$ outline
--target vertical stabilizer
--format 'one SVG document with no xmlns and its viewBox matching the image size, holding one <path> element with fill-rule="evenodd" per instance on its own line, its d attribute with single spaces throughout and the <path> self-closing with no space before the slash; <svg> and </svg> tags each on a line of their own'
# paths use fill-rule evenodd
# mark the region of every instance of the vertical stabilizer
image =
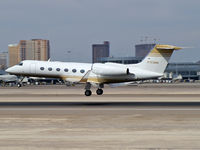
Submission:
<svg viewBox="0 0 200 150">
<path fill-rule="evenodd" d="M 144 59 L 143 61 L 135 65 L 137 67 L 146 70 L 158 73 L 163 74 L 163 73 L 167 66 L 169 60 L 174 50 L 178 50 L 182 48 L 170 45 L 156 45 Z"/>
</svg>

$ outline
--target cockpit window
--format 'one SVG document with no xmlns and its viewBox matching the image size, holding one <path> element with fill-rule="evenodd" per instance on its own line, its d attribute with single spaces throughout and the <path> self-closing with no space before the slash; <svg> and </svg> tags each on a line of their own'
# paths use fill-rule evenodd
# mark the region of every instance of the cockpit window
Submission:
<svg viewBox="0 0 200 150">
<path fill-rule="evenodd" d="M 17 65 L 22 66 L 23 64 L 23 62 L 21 62 Z"/>
</svg>

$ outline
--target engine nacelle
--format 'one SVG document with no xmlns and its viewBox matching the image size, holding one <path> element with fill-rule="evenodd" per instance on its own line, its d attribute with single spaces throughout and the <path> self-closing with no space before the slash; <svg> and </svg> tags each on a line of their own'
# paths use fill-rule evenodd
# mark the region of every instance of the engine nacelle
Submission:
<svg viewBox="0 0 200 150">
<path fill-rule="evenodd" d="M 126 75 L 130 74 L 129 73 L 129 69 L 127 68 L 123 65 L 119 64 L 120 65 L 105 64 L 95 63 L 97 64 L 93 64 L 92 71 L 94 73 L 98 75 L 111 76 Z"/>
</svg>

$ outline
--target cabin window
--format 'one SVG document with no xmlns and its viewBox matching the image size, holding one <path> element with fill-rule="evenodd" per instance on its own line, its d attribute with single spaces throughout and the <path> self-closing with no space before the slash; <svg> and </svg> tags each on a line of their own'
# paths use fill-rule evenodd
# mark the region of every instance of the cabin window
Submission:
<svg viewBox="0 0 200 150">
<path fill-rule="evenodd" d="M 21 62 L 17 65 L 22 66 L 24 64 Z"/>
<path fill-rule="evenodd" d="M 81 69 L 80 72 L 83 73 L 86 71 L 83 69 Z"/>
<path fill-rule="evenodd" d="M 66 68 L 63 70 L 66 72 L 70 71 Z"/>
<path fill-rule="evenodd" d="M 45 67 L 40 67 L 40 71 L 41 69 L 43 72 L 44 68 Z"/>
<path fill-rule="evenodd" d="M 52 68 L 50 67 L 47 69 L 50 71 L 52 71 Z"/>
<path fill-rule="evenodd" d="M 75 69 L 73 69 L 72 72 L 74 73 L 78 70 Z"/>
<path fill-rule="evenodd" d="M 60 71 L 60 68 L 57 68 L 56 71 Z"/>
</svg>

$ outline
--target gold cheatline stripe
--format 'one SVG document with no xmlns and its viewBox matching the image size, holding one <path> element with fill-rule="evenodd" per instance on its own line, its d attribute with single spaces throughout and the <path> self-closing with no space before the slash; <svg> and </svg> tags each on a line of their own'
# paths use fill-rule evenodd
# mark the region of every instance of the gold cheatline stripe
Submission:
<svg viewBox="0 0 200 150">
<path fill-rule="evenodd" d="M 82 83 L 87 82 L 102 83 L 111 83 L 124 82 L 129 80 L 126 79 L 116 79 L 96 78 L 92 77 L 94 78 L 83 79 L 82 81 L 83 76 L 66 76 L 60 75 L 62 76 L 56 75 L 48 75 L 40 74 L 42 75 L 37 74 L 39 75 L 33 75 L 36 77 L 46 77 L 59 78 L 63 80 L 66 80 L 67 78 L 78 79 L 77 82 L 84 82 Z M 29 76 L 33 76 L 32 74 L 28 74 L 24 73 L 22 74 L 18 74 L 20 75 Z M 131 79 L 130 81 L 132 81 Z"/>
<path fill-rule="evenodd" d="M 62 79 L 65 80 L 68 78 L 78 79 L 79 81 L 77 82 L 89 82 L 102 83 L 111 82 L 109 83 L 122 82 L 127 80 L 125 79 L 113 79 L 99 78 L 94 78 L 82 79 L 82 76 L 61 76 Z"/>
</svg>

